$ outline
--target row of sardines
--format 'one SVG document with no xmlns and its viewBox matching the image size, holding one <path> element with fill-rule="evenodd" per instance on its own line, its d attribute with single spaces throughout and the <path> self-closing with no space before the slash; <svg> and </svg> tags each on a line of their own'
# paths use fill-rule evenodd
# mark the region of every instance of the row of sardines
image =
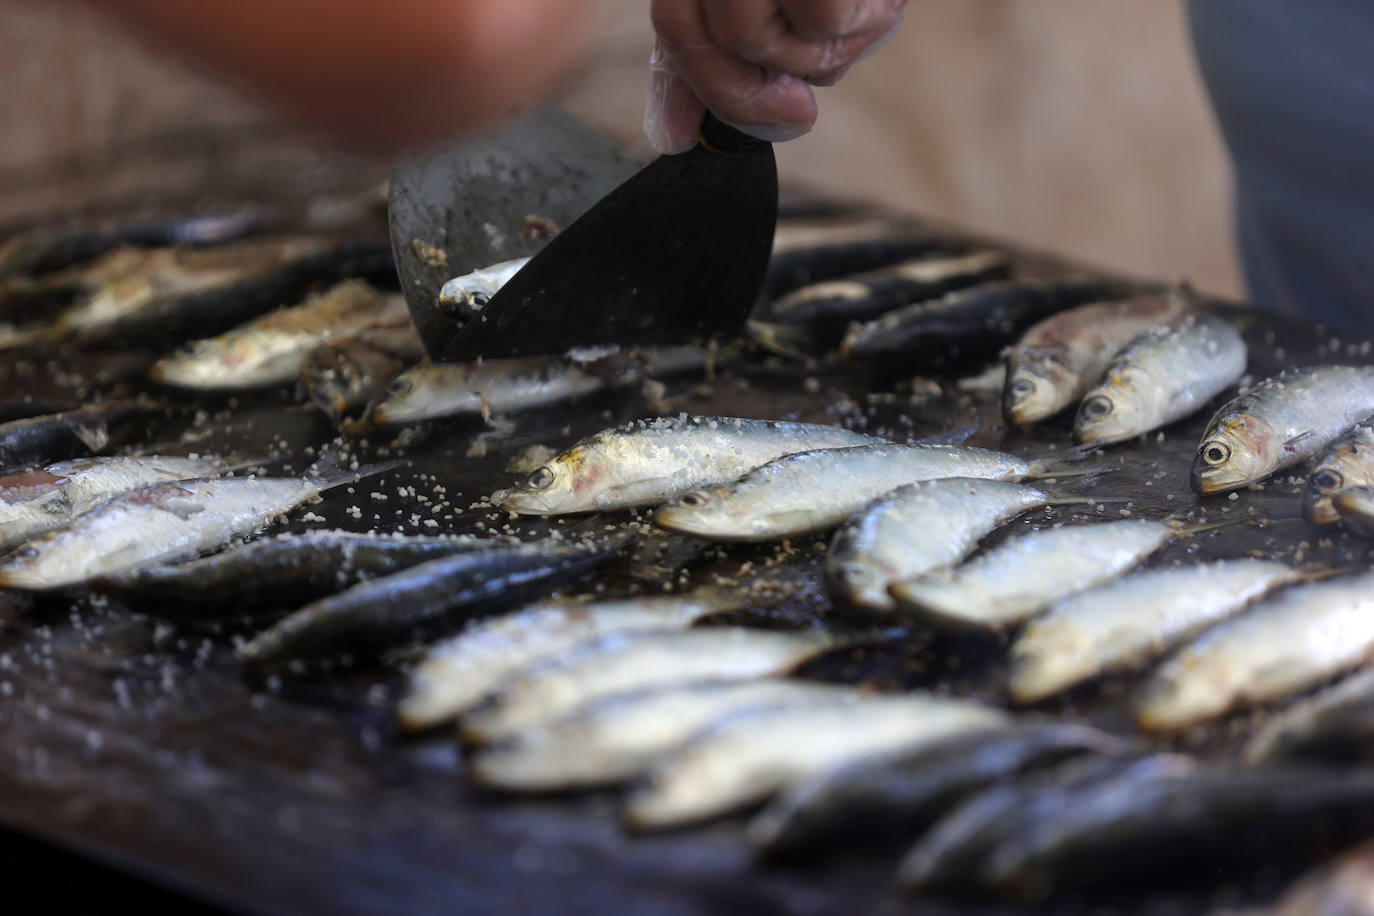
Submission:
<svg viewBox="0 0 1374 916">
<path fill-rule="evenodd" d="M 1002 409 L 1008 422 L 1035 435 L 1072 408 L 1077 449 L 1048 440 L 1025 456 L 915 435 L 902 442 L 831 425 L 679 413 L 614 426 L 570 444 L 452 523 L 427 518 L 423 534 L 331 530 L 258 538 L 271 524 L 325 492 L 398 467 L 360 461 L 344 439 L 299 477 L 259 476 L 245 459 L 155 453 L 126 433 L 147 400 L 126 398 L 0 424 L 0 587 L 37 591 L 90 589 L 175 620 L 237 610 L 277 611 L 275 622 L 234 646 L 245 665 L 271 667 L 315 658 L 374 658 L 397 646 L 425 643 L 396 716 L 403 731 L 456 726 L 475 782 L 502 792 L 567 792 L 625 786 L 623 822 L 637 832 L 679 828 L 758 807 L 746 830 L 760 857 L 783 858 L 868 845 L 908 846 L 897 872 L 904 886 L 1044 895 L 1062 884 L 1114 882 L 1182 862 L 1281 857 L 1374 833 L 1374 772 L 1325 768 L 1325 761 L 1363 759 L 1374 744 L 1374 672 L 1357 671 L 1374 651 L 1374 573 L 1301 568 L 1250 556 L 1140 568 L 1170 543 L 1207 537 L 1220 554 L 1235 523 L 1208 521 L 1199 511 L 1103 521 L 1093 487 L 1119 444 L 1201 412 L 1244 378 L 1247 348 L 1232 320 L 1201 307 L 1187 289 L 1144 289 L 1088 277 L 1018 279 L 1005 252 L 943 240 L 885 221 L 798 222 L 780 226 L 765 295 L 743 341 L 437 367 L 429 364 L 375 250 L 312 238 L 263 239 L 228 217 L 17 237 L 0 252 L 0 316 L 11 322 L 0 347 L 165 346 L 223 330 L 159 357 L 147 374 L 157 384 L 201 390 L 296 389 L 347 433 L 465 414 L 491 421 L 616 388 L 638 398 L 657 379 L 694 383 L 714 366 L 794 357 L 808 367 L 979 366 L 1006 346 Z M 1374 412 L 1374 369 L 1359 366 L 1299 367 L 1250 387 L 1216 410 L 1190 467 L 1166 469 L 1202 495 L 1244 488 L 1314 458 L 1304 508 L 1311 522 L 1374 527 L 1369 418 Z M 679 591 L 614 596 L 586 586 L 600 571 L 637 563 L 636 545 L 651 538 L 746 551 L 775 542 L 779 570 L 806 540 L 823 546 L 827 613 L 803 626 L 741 624 L 776 600 L 766 563 L 749 584 L 697 581 L 686 551 Z M 880 642 L 982 632 L 1006 638 L 1006 703 L 940 692 L 891 692 L 797 675 L 818 658 Z M 1182 731 L 1242 708 L 1287 700 L 1356 672 L 1273 716 L 1248 740 L 1244 768 L 1152 747 L 1143 734 Z M 1148 674 L 1130 701 L 1137 729 L 1117 735 L 1029 707 L 1117 671 Z M 516 260 L 453 279 L 440 293 L 447 312 L 467 319 L 524 264 Z M 493 532 L 507 515 L 589 517 L 530 540 Z"/>
</svg>

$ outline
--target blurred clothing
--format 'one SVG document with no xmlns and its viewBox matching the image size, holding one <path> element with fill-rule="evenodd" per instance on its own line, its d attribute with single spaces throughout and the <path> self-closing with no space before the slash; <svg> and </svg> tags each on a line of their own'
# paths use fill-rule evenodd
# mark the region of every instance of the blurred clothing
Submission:
<svg viewBox="0 0 1374 916">
<path fill-rule="evenodd" d="M 1259 306 L 1302 315 L 1333 327 L 1374 334 L 1374 3 L 1344 0 L 1189 0 L 1189 17 L 1198 61 L 1233 161 L 1238 242 L 1250 298 Z"/>
</svg>

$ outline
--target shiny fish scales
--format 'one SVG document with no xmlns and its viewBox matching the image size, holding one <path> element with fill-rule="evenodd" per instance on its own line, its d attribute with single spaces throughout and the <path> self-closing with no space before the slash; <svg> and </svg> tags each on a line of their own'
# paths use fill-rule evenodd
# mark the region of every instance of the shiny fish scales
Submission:
<svg viewBox="0 0 1374 916">
<path fill-rule="evenodd" d="M 66 525 L 76 517 L 118 494 L 161 482 L 212 475 L 225 469 L 224 463 L 214 458 L 188 458 L 172 456 L 143 456 L 75 459 L 23 470 L 0 476 L 0 550 Z"/>
<path fill-rule="evenodd" d="M 624 810 L 625 824 L 640 831 L 669 829 L 705 821 L 762 800 L 798 782 L 861 758 L 927 744 L 967 731 L 986 728 L 1007 721 L 1003 712 L 966 701 L 946 699 L 920 694 L 859 697 L 846 704 L 828 704 L 821 708 L 782 708 L 733 717 L 666 756 L 650 775 L 644 788 L 631 795 Z"/>
<path fill-rule="evenodd" d="M 978 730 L 927 746 L 862 760 L 800 783 L 785 792 L 749 823 L 748 839 L 761 856 L 778 858 L 833 848 L 849 848 L 915 835 L 935 817 L 972 792 L 1080 754 L 1123 754 L 1127 743 L 1106 733 L 1080 725 L 1038 724 Z"/>
<path fill-rule="evenodd" d="M 748 607 L 748 597 L 737 593 L 703 592 L 692 594 L 653 596 L 587 602 L 566 600 L 538 604 L 473 624 L 467 630 L 430 648 L 411 673 L 409 692 L 398 706 L 398 721 L 408 731 L 429 728 L 451 720 L 474 706 L 509 677 L 539 661 L 548 659 L 612 633 L 683 628 L 711 614 Z"/>
<path fill-rule="evenodd" d="M 816 709 L 831 704 L 850 704 L 860 694 L 852 688 L 795 680 L 771 679 L 757 681 L 696 683 L 655 691 L 610 697 L 565 717 L 518 733 L 511 741 L 477 753 L 472 761 L 472 773 L 480 784 L 509 791 L 538 792 L 601 787 L 627 781 L 645 772 L 654 761 L 720 720 L 759 709 L 798 708 Z"/>
<path fill-rule="evenodd" d="M 487 609 L 491 603 L 526 599 L 533 590 L 580 575 L 595 567 L 625 542 L 624 536 L 601 542 L 554 539 L 515 545 L 495 538 L 474 549 L 426 561 L 396 573 L 363 582 L 302 607 L 240 647 L 239 658 L 254 664 L 271 665 L 297 658 L 345 653 L 372 653 L 428 633 L 427 629 L 451 626 L 457 617 Z"/>
<path fill-rule="evenodd" d="M 732 484 L 687 494 L 654 514 L 654 522 L 665 529 L 720 540 L 743 541 L 774 540 L 822 531 L 842 523 L 873 500 L 905 484 L 948 477 L 971 477 L 1012 482 L 1047 473 L 1046 465 L 982 448 L 938 445 L 886 444 L 812 450 L 778 458 L 753 470 Z"/>
<path fill-rule="evenodd" d="M 1350 430 L 1338 438 L 1316 462 L 1308 476 L 1303 499 L 1303 515 L 1310 523 L 1322 525 L 1334 523 L 1341 518 L 1332 501 L 1333 496 L 1342 490 L 1374 484 L 1374 427 L 1363 424 Z"/>
<path fill-rule="evenodd" d="M 502 508 L 518 513 L 551 515 L 656 505 L 696 489 L 727 483 L 780 456 L 813 449 L 879 443 L 885 440 L 826 425 L 720 417 L 680 416 L 639 421 L 605 430 L 580 441 L 516 485 L 501 503 Z"/>
<path fill-rule="evenodd" d="M 1157 326 L 1171 323 L 1183 316 L 1188 304 L 1182 295 L 1140 297 L 1119 302 L 1091 303 L 1051 316 L 1031 327 L 1008 353 L 1002 412 L 1008 421 L 1024 427 L 1056 414 L 1078 402 L 1110 366 L 1117 353 L 1143 333 Z"/>
<path fill-rule="evenodd" d="M 1227 403 L 1212 417 L 1198 447 L 1191 474 L 1193 491 L 1203 495 L 1240 488 L 1317 454 L 1358 421 L 1374 414 L 1374 367 L 1324 366 L 1300 369 L 1267 379 L 1245 394 Z"/>
<path fill-rule="evenodd" d="M 887 590 L 893 583 L 960 561 L 976 546 L 978 540 L 1004 522 L 1029 509 L 1055 502 L 1055 498 L 1033 486 L 1004 481 L 963 478 L 946 478 L 904 485 L 875 501 L 843 525 L 832 539 L 826 562 L 826 580 L 830 595 L 849 604 L 877 610 L 889 610 L 896 607 Z"/>
<path fill-rule="evenodd" d="M 154 364 L 149 374 L 153 380 L 178 387 L 202 390 L 235 390 L 295 384 L 313 349 L 334 337 L 408 317 L 403 297 L 384 294 L 362 281 L 347 281 L 300 304 L 278 310 L 244 324 L 220 336 L 191 343 L 185 349 Z"/>
<path fill-rule="evenodd" d="M 1026 621 L 1058 599 L 1106 581 L 1136 565 L 1182 531 L 1164 521 L 1132 520 L 1042 529 L 1021 535 L 950 571 L 933 573 L 894 584 L 890 592 L 903 609 L 920 615 L 923 619 L 953 628 L 1003 629 Z"/>
<path fill-rule="evenodd" d="M 710 627 L 684 631 L 613 635 L 566 655 L 531 667 L 510 677 L 494 695 L 495 703 L 464 718 L 460 731 L 467 740 L 486 743 L 508 737 L 520 730 L 548 722 L 579 707 L 615 693 L 710 679 L 751 679 L 783 674 L 810 658 L 841 644 L 833 635 L 815 631 L 777 631 Z"/>
<path fill-rule="evenodd" d="M 1216 316 L 1199 315 L 1175 327 L 1146 333 L 1115 359 L 1099 383 L 1085 394 L 1075 421 L 1074 439 L 1081 443 L 1115 443 L 1138 436 L 1187 417 L 1241 378 L 1245 370 L 1247 353 L 1244 341 L 1231 323 Z"/>
<path fill-rule="evenodd" d="M 1279 562 L 1247 558 L 1142 571 L 1060 600 L 1043 615 L 1030 622 L 1010 650 L 1009 692 L 1016 702 L 1035 702 L 1095 676 L 1148 662 L 1181 641 L 1238 612 L 1271 589 L 1300 580 L 1303 574 Z"/>
<path fill-rule="evenodd" d="M 1374 572 L 1294 586 L 1262 602 L 1242 616 L 1213 629 L 1183 649 L 1157 671 L 1144 690 L 1137 715 L 1140 726 L 1151 731 L 1176 729 L 1212 719 L 1238 706 L 1283 698 L 1359 665 L 1374 654 Z"/>
<path fill-rule="evenodd" d="M 47 589 L 83 583 L 96 576 L 108 575 L 151 564 L 172 562 L 191 557 L 251 533 L 338 482 L 309 478 L 263 478 L 200 478 L 164 483 L 124 493 L 75 519 L 70 526 L 31 541 L 0 566 L 0 586 L 28 589 Z"/>
<path fill-rule="evenodd" d="M 185 616 L 200 615 L 214 608 L 245 609 L 278 608 L 343 590 L 363 579 L 387 575 L 437 557 L 477 549 L 491 543 L 468 536 L 431 537 L 363 534 L 332 529 L 268 538 L 176 566 L 152 566 L 94 580 L 93 585 L 97 590 Z"/>
</svg>

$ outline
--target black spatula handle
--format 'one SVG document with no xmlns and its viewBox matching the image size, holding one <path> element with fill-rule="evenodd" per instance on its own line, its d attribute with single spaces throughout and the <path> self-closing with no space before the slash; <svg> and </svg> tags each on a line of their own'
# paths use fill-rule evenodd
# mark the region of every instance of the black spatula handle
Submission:
<svg viewBox="0 0 1374 916">
<path fill-rule="evenodd" d="M 734 153 L 743 152 L 759 146 L 767 142 L 748 135 L 721 121 L 708 111 L 703 119 L 699 132 L 698 144 L 712 151 L 724 153 Z"/>
</svg>

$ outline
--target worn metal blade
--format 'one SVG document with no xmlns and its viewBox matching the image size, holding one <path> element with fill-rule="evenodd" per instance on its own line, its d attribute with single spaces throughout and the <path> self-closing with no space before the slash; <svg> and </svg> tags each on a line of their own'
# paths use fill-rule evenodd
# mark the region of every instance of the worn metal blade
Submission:
<svg viewBox="0 0 1374 916">
<path fill-rule="evenodd" d="M 568 225 L 635 171 L 636 164 L 616 145 L 559 109 L 543 106 L 485 134 L 411 156 L 399 163 L 390 185 L 389 214 L 393 250 L 400 281 L 415 325 L 430 355 L 437 357 L 458 331 L 461 320 L 438 309 L 438 291 L 447 280 L 497 262 L 531 255 L 548 241 L 524 232 L 526 217 L 544 218 L 559 228 Z"/>
<path fill-rule="evenodd" d="M 442 352 L 441 361 L 559 352 L 578 346 L 678 342 L 736 332 L 743 326 L 758 294 L 769 259 L 778 206 L 777 170 L 772 145 L 733 135 L 728 146 L 700 144 L 690 152 L 656 159 L 568 226 L 507 283 Z"/>
</svg>

